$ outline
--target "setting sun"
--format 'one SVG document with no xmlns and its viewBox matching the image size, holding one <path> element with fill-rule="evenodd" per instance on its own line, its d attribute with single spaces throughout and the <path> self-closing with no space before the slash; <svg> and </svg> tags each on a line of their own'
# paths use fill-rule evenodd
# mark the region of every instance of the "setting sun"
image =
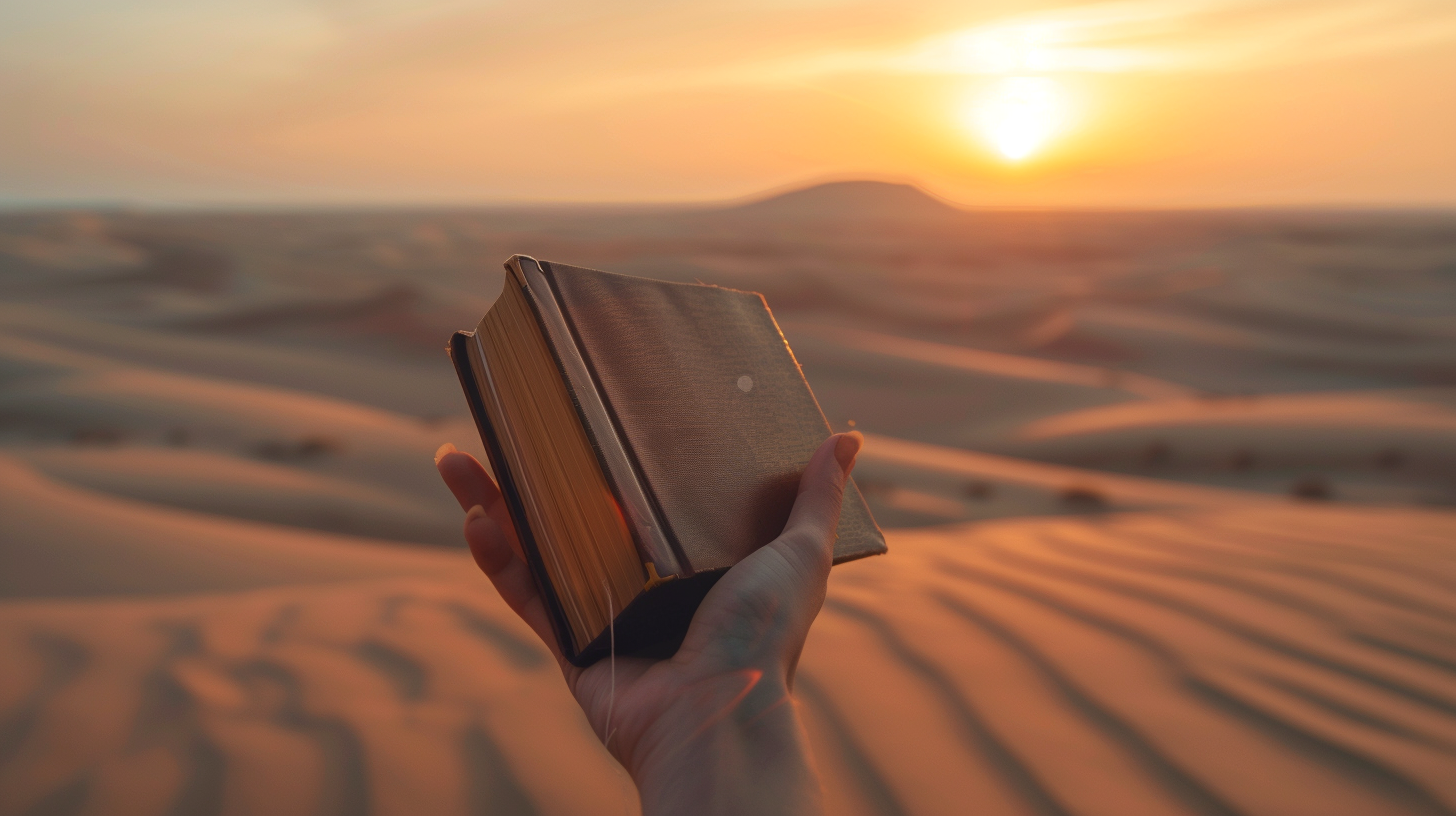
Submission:
<svg viewBox="0 0 1456 816">
<path fill-rule="evenodd" d="M 1063 89 L 1054 80 L 1037 77 L 1006 77 L 971 98 L 966 113 L 968 123 L 996 152 L 1009 161 L 1020 162 L 1040 150 L 1062 129 L 1066 121 L 1067 105 Z"/>
</svg>

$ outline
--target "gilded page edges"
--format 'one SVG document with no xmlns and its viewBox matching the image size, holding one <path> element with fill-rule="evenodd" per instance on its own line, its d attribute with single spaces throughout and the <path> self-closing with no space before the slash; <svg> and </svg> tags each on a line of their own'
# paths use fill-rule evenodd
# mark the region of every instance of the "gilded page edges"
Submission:
<svg viewBox="0 0 1456 816">
<path fill-rule="evenodd" d="M 514 255 L 506 264 L 507 273 L 523 288 L 541 323 L 544 335 L 557 360 L 578 413 L 607 479 L 612 486 L 620 509 L 631 531 L 648 576 L 648 589 L 685 573 L 665 533 L 654 508 L 642 488 L 640 477 L 627 454 L 563 315 L 560 307 L 538 261 L 530 256 Z"/>
<path fill-rule="evenodd" d="M 484 445 L 490 467 L 507 506 L 535 582 L 544 599 L 550 623 L 560 647 L 569 660 L 575 660 L 578 654 L 564 608 L 554 588 L 546 578 L 545 569 L 531 529 L 521 493 L 516 487 L 505 452 L 503 436 L 507 430 L 492 419 L 486 403 L 490 401 L 499 415 L 499 398 L 480 344 L 479 331 L 460 331 L 453 336 L 448 350 L 466 396 L 469 407 Z"/>
</svg>

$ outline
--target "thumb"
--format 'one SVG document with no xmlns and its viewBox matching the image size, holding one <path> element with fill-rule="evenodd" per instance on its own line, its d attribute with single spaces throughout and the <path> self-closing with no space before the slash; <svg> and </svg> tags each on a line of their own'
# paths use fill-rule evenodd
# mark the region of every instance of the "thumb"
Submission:
<svg viewBox="0 0 1456 816">
<path fill-rule="evenodd" d="M 824 602 L 843 490 L 864 437 L 857 433 L 833 435 L 816 450 L 801 476 L 797 498 L 781 534 L 728 571 L 709 593 L 696 615 L 676 659 L 691 660 L 706 650 L 723 649 L 725 644 L 737 643 L 729 662 L 741 665 L 743 648 L 769 656 L 782 667 L 790 684 L 808 631 Z"/>
<path fill-rule="evenodd" d="M 815 453 L 800 480 L 798 495 L 783 532 L 774 543 L 785 557 L 808 577 L 821 583 L 826 580 L 831 563 L 844 488 L 856 457 L 863 443 L 863 436 L 857 432 L 831 435 Z"/>
<path fill-rule="evenodd" d="M 787 637 L 783 639 L 786 681 L 792 689 L 798 661 L 810 627 L 822 606 L 826 593 L 844 488 L 864 438 L 857 432 L 832 435 L 815 453 L 801 478 L 797 499 L 782 535 L 771 544 L 795 572 L 800 590 Z"/>
</svg>

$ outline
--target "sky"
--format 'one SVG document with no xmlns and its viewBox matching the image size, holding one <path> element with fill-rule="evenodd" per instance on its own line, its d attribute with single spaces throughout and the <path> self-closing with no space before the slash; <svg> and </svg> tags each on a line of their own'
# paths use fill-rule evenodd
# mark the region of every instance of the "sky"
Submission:
<svg viewBox="0 0 1456 816">
<path fill-rule="evenodd" d="M 1456 206 L 1456 3 L 1451 0 L 1108 0 L 1103 2 L 756 0 L 359 0 L 0 0 L 0 203 L 16 205 L 94 203 L 157 205 L 444 205 L 522 202 L 651 202 L 729 199 L 824 179 L 875 178 L 911 181 L 963 205 L 1043 207 Z"/>
</svg>

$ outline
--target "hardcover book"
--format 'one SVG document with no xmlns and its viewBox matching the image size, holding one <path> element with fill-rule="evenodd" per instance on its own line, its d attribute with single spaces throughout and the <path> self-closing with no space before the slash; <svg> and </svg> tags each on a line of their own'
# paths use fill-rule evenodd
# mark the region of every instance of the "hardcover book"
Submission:
<svg viewBox="0 0 1456 816">
<path fill-rule="evenodd" d="M 667 655 L 676 650 L 700 601 L 723 572 L 781 533 L 796 497 L 798 481 L 813 452 L 832 432 L 762 295 L 707 285 L 664 282 L 545 262 L 518 255 L 507 261 L 506 287 L 473 332 L 456 332 L 448 348 L 533 575 L 544 598 L 563 654 L 576 665 L 586 666 L 608 653 Z M 846 487 L 834 550 L 835 563 L 886 552 L 886 544 L 853 480 Z"/>
</svg>

